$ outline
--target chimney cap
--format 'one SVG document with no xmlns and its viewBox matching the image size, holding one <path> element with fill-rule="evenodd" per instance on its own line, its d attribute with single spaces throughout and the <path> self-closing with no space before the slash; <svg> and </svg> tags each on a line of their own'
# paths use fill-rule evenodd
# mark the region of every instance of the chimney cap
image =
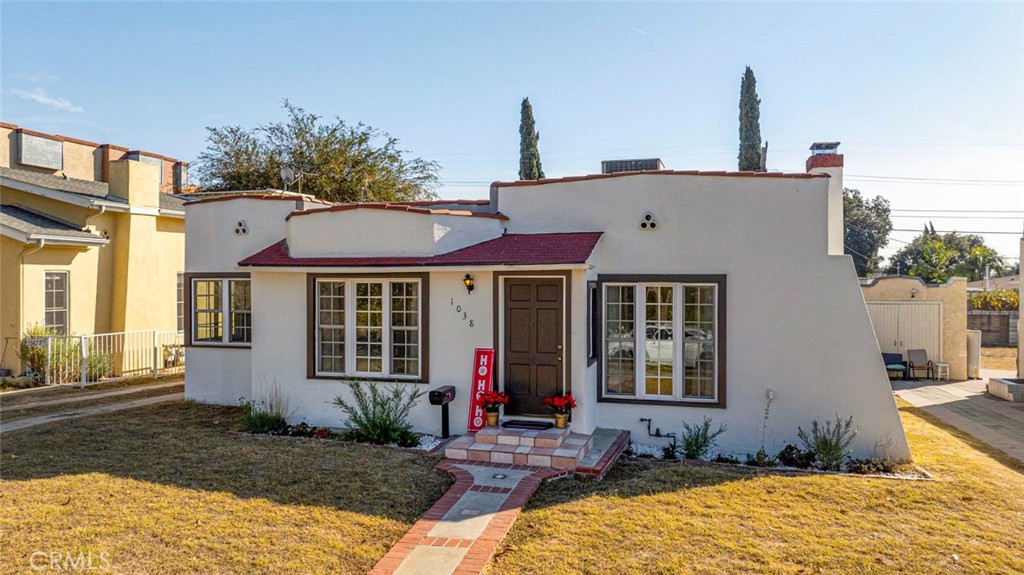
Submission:
<svg viewBox="0 0 1024 575">
<path fill-rule="evenodd" d="M 815 153 L 835 153 L 840 144 L 838 141 L 830 141 L 828 142 L 814 142 L 809 149 Z"/>
</svg>

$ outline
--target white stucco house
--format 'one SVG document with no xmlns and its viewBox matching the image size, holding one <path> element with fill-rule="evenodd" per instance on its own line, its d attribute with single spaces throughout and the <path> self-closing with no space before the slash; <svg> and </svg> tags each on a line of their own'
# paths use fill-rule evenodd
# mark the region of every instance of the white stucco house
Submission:
<svg viewBox="0 0 1024 575">
<path fill-rule="evenodd" d="M 741 456 L 764 447 L 770 454 L 796 439 L 797 427 L 851 415 L 861 430 L 853 446 L 855 454 L 909 458 L 909 450 L 851 259 L 842 254 L 842 157 L 827 145 L 808 160 L 808 173 L 632 172 L 492 184 L 489 200 L 337 205 L 281 194 L 236 194 L 186 204 L 187 398 L 236 405 L 241 397 L 258 399 L 274 384 L 288 397 L 293 420 L 337 427 L 344 416 L 331 399 L 349 394 L 350 381 L 383 381 L 428 389 L 451 384 L 459 390 L 451 411 L 453 431 L 466 430 L 474 348 L 496 349 L 496 387 L 512 395 L 505 417 L 551 418 L 542 398 L 568 391 L 579 401 L 571 423 L 573 431 L 591 434 L 597 427 L 630 430 L 639 441 L 647 436 L 645 417 L 667 433 L 707 416 L 728 426 L 719 447 Z M 424 400 L 413 410 L 412 423 L 419 432 L 440 432 L 439 410 Z"/>
</svg>

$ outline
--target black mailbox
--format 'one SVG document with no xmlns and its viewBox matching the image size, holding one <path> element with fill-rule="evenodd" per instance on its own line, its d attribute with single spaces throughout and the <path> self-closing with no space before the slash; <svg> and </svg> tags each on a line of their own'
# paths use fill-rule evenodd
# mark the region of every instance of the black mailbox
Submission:
<svg viewBox="0 0 1024 575">
<path fill-rule="evenodd" d="M 445 405 L 454 400 L 456 394 L 456 390 L 454 386 L 449 385 L 447 386 L 442 386 L 430 391 L 428 397 L 430 405 Z"/>
<path fill-rule="evenodd" d="M 441 406 L 442 426 L 442 438 L 446 439 L 449 438 L 449 408 L 448 404 L 454 400 L 456 394 L 456 390 L 454 386 L 449 385 L 442 386 L 430 391 L 428 395 L 429 404 Z"/>
</svg>

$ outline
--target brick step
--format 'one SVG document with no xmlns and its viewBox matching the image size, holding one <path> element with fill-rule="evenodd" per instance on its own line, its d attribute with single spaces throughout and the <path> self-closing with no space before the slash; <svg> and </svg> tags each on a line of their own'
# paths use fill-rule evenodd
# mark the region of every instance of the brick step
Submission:
<svg viewBox="0 0 1024 575">
<path fill-rule="evenodd" d="M 491 443 L 520 446 L 550 448 L 559 448 L 564 441 L 571 435 L 569 428 L 561 429 L 553 428 L 545 430 L 507 429 L 499 427 L 488 427 L 476 432 L 476 443 Z"/>
<path fill-rule="evenodd" d="M 556 447 L 543 447 L 539 445 L 529 445 L 506 443 L 497 441 L 504 435 L 490 433 L 482 435 L 478 431 L 476 435 L 467 435 L 454 440 L 445 448 L 445 456 L 450 459 L 507 464 L 514 464 L 575 470 L 579 463 L 588 453 L 591 445 L 591 436 L 566 432 L 565 437 L 560 439 Z M 545 440 L 553 439 L 548 436 Z M 522 438 L 526 440 L 535 438 Z"/>
</svg>

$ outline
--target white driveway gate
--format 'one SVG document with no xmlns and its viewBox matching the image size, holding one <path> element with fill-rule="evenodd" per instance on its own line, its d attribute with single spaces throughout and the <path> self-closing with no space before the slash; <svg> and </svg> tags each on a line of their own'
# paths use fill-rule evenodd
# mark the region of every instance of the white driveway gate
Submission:
<svg viewBox="0 0 1024 575">
<path fill-rule="evenodd" d="M 905 359 L 907 349 L 925 349 L 931 361 L 943 361 L 942 336 L 942 302 L 867 302 L 868 312 L 876 334 L 881 351 L 885 353 L 901 353 Z"/>
</svg>

